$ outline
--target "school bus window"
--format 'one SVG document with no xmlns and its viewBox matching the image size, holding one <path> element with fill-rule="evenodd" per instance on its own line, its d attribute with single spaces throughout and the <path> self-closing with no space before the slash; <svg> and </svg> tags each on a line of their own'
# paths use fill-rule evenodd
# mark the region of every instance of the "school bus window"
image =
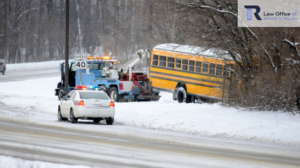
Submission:
<svg viewBox="0 0 300 168">
<path fill-rule="evenodd" d="M 208 67 L 209 63 L 203 63 L 202 73 L 208 73 Z"/>
<path fill-rule="evenodd" d="M 159 59 L 159 66 L 166 67 L 166 56 L 160 56 Z"/>
<path fill-rule="evenodd" d="M 175 67 L 178 68 L 182 69 L 181 68 L 181 59 L 176 58 L 176 63 Z"/>
<path fill-rule="evenodd" d="M 189 71 L 195 72 L 194 71 L 195 61 L 191 61 L 190 59 L 189 64 Z"/>
<path fill-rule="evenodd" d="M 218 76 L 222 76 L 222 73 L 223 65 L 218 64 L 217 67 L 216 75 Z"/>
<path fill-rule="evenodd" d="M 216 65 L 212 63 L 210 65 L 209 74 L 211 75 L 215 75 L 215 69 Z"/>
<path fill-rule="evenodd" d="M 157 66 L 158 64 L 158 55 L 154 55 L 153 57 L 153 61 L 152 64 Z"/>
<path fill-rule="evenodd" d="M 170 57 L 168 57 L 168 61 L 167 66 L 169 68 L 174 68 L 174 58 Z"/>
<path fill-rule="evenodd" d="M 232 67 L 229 65 L 225 65 L 224 70 L 224 76 L 229 77 L 230 77 L 230 70 L 228 70 Z"/>
<path fill-rule="evenodd" d="M 197 60 L 196 65 L 196 72 L 200 72 L 199 73 L 201 72 L 201 62 L 198 62 Z"/>
<path fill-rule="evenodd" d="M 182 61 L 182 70 L 186 70 L 187 72 L 188 68 L 188 60 L 184 59 Z"/>
</svg>

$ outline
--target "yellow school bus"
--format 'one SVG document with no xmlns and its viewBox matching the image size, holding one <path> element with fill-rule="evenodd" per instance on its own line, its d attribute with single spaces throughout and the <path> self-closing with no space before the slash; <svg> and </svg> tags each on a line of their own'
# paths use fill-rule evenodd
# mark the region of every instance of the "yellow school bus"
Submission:
<svg viewBox="0 0 300 168">
<path fill-rule="evenodd" d="M 235 63 L 227 53 L 226 51 L 214 49 L 206 50 L 200 47 L 196 47 L 184 45 L 172 44 L 159 44 L 152 51 L 150 71 L 150 80 L 154 89 L 164 91 L 173 92 L 173 99 L 181 103 L 184 102 L 190 103 L 200 99 L 205 100 L 220 100 L 228 95 L 228 91 L 226 88 L 230 82 L 231 74 L 230 70 Z"/>
</svg>

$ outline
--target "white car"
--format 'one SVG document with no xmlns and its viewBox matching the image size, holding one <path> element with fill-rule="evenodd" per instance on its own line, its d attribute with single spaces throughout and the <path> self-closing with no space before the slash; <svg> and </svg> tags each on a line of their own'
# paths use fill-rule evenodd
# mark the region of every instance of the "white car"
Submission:
<svg viewBox="0 0 300 168">
<path fill-rule="evenodd" d="M 115 105 L 107 95 L 104 91 L 82 90 L 72 90 L 68 95 L 63 97 L 58 107 L 58 121 L 65 121 L 69 118 L 71 123 L 76 123 L 78 119 L 88 120 L 92 120 L 96 123 L 98 123 L 102 120 L 106 120 L 107 125 L 112 125 L 114 121 L 115 109 Z"/>
</svg>

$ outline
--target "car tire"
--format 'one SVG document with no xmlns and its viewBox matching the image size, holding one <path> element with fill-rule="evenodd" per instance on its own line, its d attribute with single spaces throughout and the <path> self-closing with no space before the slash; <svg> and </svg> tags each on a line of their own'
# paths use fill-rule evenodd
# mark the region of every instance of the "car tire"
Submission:
<svg viewBox="0 0 300 168">
<path fill-rule="evenodd" d="M 2 70 L 2 75 L 6 75 L 5 74 L 6 69 L 4 68 L 3 72 Z"/>
<path fill-rule="evenodd" d="M 70 122 L 73 123 L 77 123 L 77 120 L 79 119 L 75 118 L 72 108 L 70 111 Z"/>
<path fill-rule="evenodd" d="M 114 121 L 114 118 L 108 118 L 110 119 L 106 119 L 107 126 L 108 125 L 112 125 Z"/>
<path fill-rule="evenodd" d="M 179 103 L 181 103 L 186 102 L 187 96 L 187 94 L 185 88 L 181 87 L 180 86 L 177 90 L 177 99 Z"/>
<path fill-rule="evenodd" d="M 58 93 L 58 100 L 62 101 L 61 100 L 62 96 L 63 98 L 64 89 L 60 89 Z"/>
<path fill-rule="evenodd" d="M 102 120 L 100 119 L 94 119 L 93 121 L 94 123 L 98 123 Z"/>
<path fill-rule="evenodd" d="M 60 105 L 58 108 L 58 121 L 66 121 L 68 119 L 66 118 L 62 117 L 61 112 Z"/>
<path fill-rule="evenodd" d="M 109 95 L 110 99 L 114 102 L 119 102 L 119 98 L 118 89 L 116 87 L 112 87 L 110 90 L 110 94 Z"/>
</svg>

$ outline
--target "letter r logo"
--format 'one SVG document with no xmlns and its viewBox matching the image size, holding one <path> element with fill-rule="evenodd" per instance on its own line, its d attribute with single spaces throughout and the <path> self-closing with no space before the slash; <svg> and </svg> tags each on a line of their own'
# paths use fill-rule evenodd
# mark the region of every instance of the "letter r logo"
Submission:
<svg viewBox="0 0 300 168">
<path fill-rule="evenodd" d="M 255 11 L 254 15 L 255 16 L 257 20 L 262 20 L 258 14 L 260 11 L 261 10 L 259 6 L 244 6 L 247 10 L 247 20 L 252 20 L 252 9 L 256 9 L 256 13 Z"/>
</svg>

